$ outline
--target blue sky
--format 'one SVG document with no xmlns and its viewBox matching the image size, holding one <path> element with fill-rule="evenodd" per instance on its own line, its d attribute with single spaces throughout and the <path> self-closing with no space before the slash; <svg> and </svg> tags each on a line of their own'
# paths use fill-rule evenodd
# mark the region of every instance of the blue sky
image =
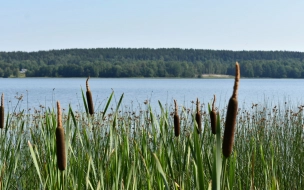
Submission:
<svg viewBox="0 0 304 190">
<path fill-rule="evenodd" d="M 103 0 L 89 0 L 85 1 L 73 0 L 1 0 L 0 7 L 0 51 L 34 51 L 56 49 L 113 47 L 134 48 L 140 48 L 144 47 L 151 48 L 183 48 L 229 50 L 276 50 L 299 51 L 304 52 L 304 0 L 257 0 L 253 1 L 235 0 L 199 0 Z"/>
</svg>

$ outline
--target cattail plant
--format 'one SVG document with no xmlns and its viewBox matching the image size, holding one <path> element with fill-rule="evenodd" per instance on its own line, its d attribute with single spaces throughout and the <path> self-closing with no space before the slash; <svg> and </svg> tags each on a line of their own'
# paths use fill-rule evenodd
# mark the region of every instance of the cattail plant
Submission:
<svg viewBox="0 0 304 190">
<path fill-rule="evenodd" d="M 222 148 L 223 154 L 225 157 L 229 157 L 231 154 L 234 142 L 234 134 L 235 130 L 236 118 L 238 106 L 238 102 L 237 98 L 238 92 L 239 83 L 240 75 L 240 70 L 238 62 L 236 62 L 236 69 L 234 86 L 233 93 L 229 101 L 227 111 L 225 126 L 223 142 Z"/>
<path fill-rule="evenodd" d="M 1 100 L 0 115 L 0 128 L 3 129 L 4 127 L 4 95 L 2 92 Z"/>
<path fill-rule="evenodd" d="M 178 107 L 177 102 L 178 101 L 174 100 L 175 107 L 174 116 L 174 127 L 175 135 L 177 138 L 180 134 L 180 121 L 178 113 Z"/>
<path fill-rule="evenodd" d="M 66 160 L 65 143 L 64 130 L 62 126 L 62 118 L 60 104 L 58 100 L 57 103 L 57 121 L 56 136 L 57 154 L 57 163 L 59 170 L 64 171 L 66 167 Z"/>
<path fill-rule="evenodd" d="M 197 110 L 196 115 L 196 119 L 195 117 L 197 124 L 197 130 L 198 134 L 200 134 L 202 130 L 201 121 L 201 117 L 200 108 L 199 107 L 200 103 L 197 97 L 196 108 L 196 112 Z"/>
<path fill-rule="evenodd" d="M 94 109 L 93 105 L 92 94 L 89 87 L 88 81 L 90 77 L 88 77 L 86 81 L 86 95 L 87 101 L 89 112 L 92 116 L 94 113 Z"/>
<path fill-rule="evenodd" d="M 216 116 L 217 114 L 215 109 L 215 105 L 216 97 L 214 94 L 214 99 L 212 105 L 212 109 L 209 114 L 210 114 L 211 128 L 213 134 L 216 134 L 216 126 L 217 116 Z"/>
</svg>

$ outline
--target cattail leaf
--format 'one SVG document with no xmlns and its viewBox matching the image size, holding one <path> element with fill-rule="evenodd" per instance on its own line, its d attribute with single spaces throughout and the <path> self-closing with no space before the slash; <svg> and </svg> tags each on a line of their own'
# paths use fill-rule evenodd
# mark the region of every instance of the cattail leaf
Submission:
<svg viewBox="0 0 304 190">
<path fill-rule="evenodd" d="M 88 185 L 92 186 L 91 185 L 89 178 L 90 174 L 90 170 L 91 160 L 92 160 L 90 156 L 88 162 L 87 170 L 86 175 L 87 173 L 86 178 L 86 189 L 88 189 Z M 92 190 L 92 187 L 91 188 Z"/>
<path fill-rule="evenodd" d="M 35 153 L 31 144 L 29 140 L 28 143 L 28 144 L 30 151 L 34 164 L 35 167 L 39 178 L 40 180 L 40 184 L 43 185 L 42 179 L 41 176 L 40 171 L 37 160 Z M 43 187 L 42 189 L 44 189 Z"/>
<path fill-rule="evenodd" d="M 99 173 L 100 174 L 99 179 L 100 177 L 99 183 L 100 181 L 99 185 L 100 183 L 100 189 L 105 189 L 105 180 L 103 170 L 101 169 Z"/>
<path fill-rule="evenodd" d="M 216 146 L 214 146 L 213 149 L 213 163 L 212 167 L 213 165 L 212 170 L 212 190 L 217 190 L 221 187 L 218 187 L 217 182 L 217 170 L 216 163 L 217 165 L 216 154 Z"/>
<path fill-rule="evenodd" d="M 190 157 L 191 145 L 189 138 L 188 137 L 185 149 L 186 151 L 184 155 L 184 159 L 183 157 L 184 162 L 182 163 L 184 163 L 182 168 L 183 168 L 184 171 L 188 170 L 189 165 L 190 161 Z"/>
<path fill-rule="evenodd" d="M 212 190 L 212 182 L 213 181 L 209 182 L 208 189 L 208 190 Z"/>
<path fill-rule="evenodd" d="M 71 105 L 69 105 L 68 117 L 71 117 L 73 122 L 74 128 L 75 130 L 76 128 L 76 130 L 73 135 L 72 140 L 72 142 L 75 142 L 77 132 L 78 132 L 77 124 L 75 116 L 72 110 Z"/>
<path fill-rule="evenodd" d="M 218 133 L 216 134 L 220 134 L 216 136 L 217 139 L 221 139 L 221 130 L 220 115 L 218 111 L 217 113 L 217 115 L 216 120 L 217 118 L 216 127 L 216 131 L 218 131 Z"/>
<path fill-rule="evenodd" d="M 120 98 L 116 108 L 116 113 L 117 113 L 122 102 L 124 95 L 124 93 L 123 93 Z"/>
<path fill-rule="evenodd" d="M 83 89 L 81 87 L 82 97 L 83 101 L 86 113 L 87 115 L 89 113 L 88 108 L 87 102 L 85 97 Z"/>
<path fill-rule="evenodd" d="M 104 117 L 107 111 L 111 101 L 114 94 L 114 91 L 112 91 L 111 95 L 109 97 L 106 105 L 103 111 L 102 118 L 103 120 L 104 118 Z"/>
<path fill-rule="evenodd" d="M 198 183 L 199 182 L 198 175 L 197 166 L 195 160 L 192 160 L 192 169 L 194 184 L 196 185 L 196 189 L 200 189 L 200 187 Z"/>
<path fill-rule="evenodd" d="M 180 149 L 176 148 L 173 148 L 173 159 L 175 163 L 176 169 L 177 171 L 181 171 L 182 170 L 181 167 L 182 169 L 181 163 L 183 163 L 182 158 L 183 154 L 180 153 Z M 171 144 L 172 146 L 174 142 L 171 141 L 173 141 L 177 142 L 178 145 L 177 146 L 181 143 L 180 142 L 179 139 L 171 139 L 170 145 Z M 187 152 L 185 152 L 185 155 L 187 155 Z M 171 166 L 173 169 L 174 165 L 173 164 L 173 167 Z M 171 175 L 174 176 L 174 173 Z"/>
<path fill-rule="evenodd" d="M 134 172 L 135 168 L 135 166 L 133 163 L 130 167 L 130 169 L 128 169 L 129 171 L 127 175 L 127 176 L 126 180 L 127 178 L 126 189 L 130 189 L 131 182 L 132 176 Z"/>
<path fill-rule="evenodd" d="M 216 135 L 216 144 L 214 148 L 213 149 L 213 163 L 212 180 L 212 189 L 216 190 L 220 189 L 221 185 L 221 181 L 220 179 L 222 171 L 222 165 L 221 148 L 221 140 L 220 123 L 220 116 L 218 112 L 217 119 L 217 131 L 218 131 Z"/>
<path fill-rule="evenodd" d="M 173 170 L 172 163 L 170 157 L 170 151 L 164 151 L 164 153 L 166 157 L 167 162 L 169 169 L 170 174 L 172 179 L 175 179 Z M 171 143 L 166 143 L 164 139 L 162 139 L 162 140 L 164 147 L 165 150 L 170 150 L 170 148 L 166 145 L 169 144 L 173 144 Z M 177 156 L 178 155 L 174 154 L 174 149 L 173 151 L 174 157 L 175 159 L 173 160 L 177 161 Z M 177 162 L 177 166 L 179 165 Z"/>
<path fill-rule="evenodd" d="M 100 181 L 98 181 L 97 185 L 96 190 L 100 190 L 101 188 Z"/>
<path fill-rule="evenodd" d="M 160 101 L 158 99 L 158 103 L 160 107 L 161 111 L 161 113 L 164 113 L 164 109 Z"/>
<path fill-rule="evenodd" d="M 197 174 L 198 184 L 199 189 L 205 189 L 204 179 L 204 175 L 203 171 L 204 171 L 203 165 L 203 161 L 201 151 L 201 146 L 199 142 L 199 135 L 198 133 L 194 133 L 194 150 L 196 159 L 195 162 L 197 166 Z"/>
<path fill-rule="evenodd" d="M 9 183 L 12 177 L 12 173 L 14 172 L 10 172 L 9 169 L 12 168 L 13 168 L 13 164 L 14 164 L 13 160 L 10 160 L 10 162 L 8 162 L 7 169 L 6 177 L 7 179 L 5 186 L 8 187 L 9 185 Z M 12 147 L 14 146 L 10 144 L 12 144 L 12 139 L 11 137 L 9 143 L 10 145 L 8 146 L 8 150 L 12 150 L 13 151 L 9 151 L 7 152 L 13 155 L 15 155 L 15 154 L 16 152 Z M 4 177 L 4 170 L 1 176 L 1 174 L 0 172 L 1 177 L 0 178 L 0 181 L 3 175 Z M 7 153 L 6 158 L 10 158 L 8 156 L 10 155 L 8 154 Z M 14 156 L 14 159 L 17 159 L 16 156 Z M 1 185 L 0 187 L 1 189 Z M 6 165 L 5 166 L 6 168 Z"/>
<path fill-rule="evenodd" d="M 231 190 L 232 188 L 233 190 L 235 178 L 236 169 L 235 171 L 237 160 L 237 154 L 234 150 L 234 154 L 230 157 L 229 162 L 229 184 L 228 184 Z"/>
<path fill-rule="evenodd" d="M 212 175 L 212 167 L 209 155 L 210 153 L 211 152 L 203 151 L 205 155 L 205 158 L 207 163 L 208 169 L 210 174 Z"/>
<path fill-rule="evenodd" d="M 165 184 L 167 190 L 169 190 L 169 188 L 165 173 L 163 170 L 163 169 L 160 163 L 158 158 L 157 158 L 156 154 L 152 153 L 155 159 L 157 169 L 161 175 Z"/>
</svg>

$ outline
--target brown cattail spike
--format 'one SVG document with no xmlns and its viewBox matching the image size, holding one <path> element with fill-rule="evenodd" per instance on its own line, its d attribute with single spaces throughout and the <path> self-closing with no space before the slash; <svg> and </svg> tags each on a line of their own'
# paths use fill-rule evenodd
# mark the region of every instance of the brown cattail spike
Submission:
<svg viewBox="0 0 304 190">
<path fill-rule="evenodd" d="M 236 122 L 236 118 L 238 106 L 238 102 L 237 98 L 238 92 L 239 83 L 240 75 L 240 69 L 238 64 L 236 61 L 236 67 L 235 80 L 233 92 L 232 96 L 229 101 L 227 111 L 225 126 L 223 142 L 222 148 L 223 154 L 225 157 L 229 157 L 231 155 L 233 147 L 234 141 L 235 126 Z"/>
<path fill-rule="evenodd" d="M 86 81 L 86 90 L 89 91 L 90 91 L 90 90 L 89 86 L 88 81 L 90 78 L 89 76 Z"/>
<path fill-rule="evenodd" d="M 87 89 L 86 94 L 87 101 L 89 112 L 92 116 L 94 113 L 94 108 L 93 103 L 92 94 L 89 87 L 88 81 L 90 77 L 88 77 L 86 81 L 86 91 Z"/>
<path fill-rule="evenodd" d="M 0 128 L 3 129 L 4 127 L 4 120 L 5 122 L 4 115 L 4 94 L 2 93 L 1 99 L 0 114 Z"/>
<path fill-rule="evenodd" d="M 211 129 L 213 134 L 216 134 L 216 126 L 217 122 L 216 124 L 217 114 L 215 109 L 215 105 L 216 97 L 214 94 L 214 99 L 212 105 L 212 109 L 210 113 Z"/>
<path fill-rule="evenodd" d="M 175 107 L 174 116 L 174 127 L 175 135 L 177 138 L 180 134 L 180 121 L 178 113 L 178 106 L 176 100 L 174 100 Z"/>
<path fill-rule="evenodd" d="M 66 160 L 65 143 L 65 137 L 64 130 L 62 126 L 62 118 L 60 104 L 58 100 L 57 105 L 57 122 L 56 135 L 57 157 L 57 163 L 59 170 L 64 171 L 66 167 Z"/>
<path fill-rule="evenodd" d="M 239 83 L 240 77 L 240 70 L 238 62 L 236 62 L 235 80 L 234 84 L 233 93 L 232 97 L 235 98 L 237 98 L 238 92 Z"/>
<path fill-rule="evenodd" d="M 197 110 L 196 115 L 197 129 L 198 134 L 200 134 L 202 130 L 201 120 L 201 116 L 200 109 L 199 107 L 200 103 L 197 97 L 196 108 L 196 112 Z"/>
</svg>

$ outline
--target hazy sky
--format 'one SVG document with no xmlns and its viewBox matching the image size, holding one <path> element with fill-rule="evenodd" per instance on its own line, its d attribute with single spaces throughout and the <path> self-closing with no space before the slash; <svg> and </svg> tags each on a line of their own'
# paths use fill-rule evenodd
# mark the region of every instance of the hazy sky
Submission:
<svg viewBox="0 0 304 190">
<path fill-rule="evenodd" d="M 182 0 L 74 0 L 0 0 L 0 51 L 32 51 L 56 49 L 113 47 L 134 48 L 146 47 L 151 48 L 183 48 L 229 50 L 276 50 L 299 51 L 304 52 L 304 0 L 298 0 L 224 0 Z"/>
</svg>

